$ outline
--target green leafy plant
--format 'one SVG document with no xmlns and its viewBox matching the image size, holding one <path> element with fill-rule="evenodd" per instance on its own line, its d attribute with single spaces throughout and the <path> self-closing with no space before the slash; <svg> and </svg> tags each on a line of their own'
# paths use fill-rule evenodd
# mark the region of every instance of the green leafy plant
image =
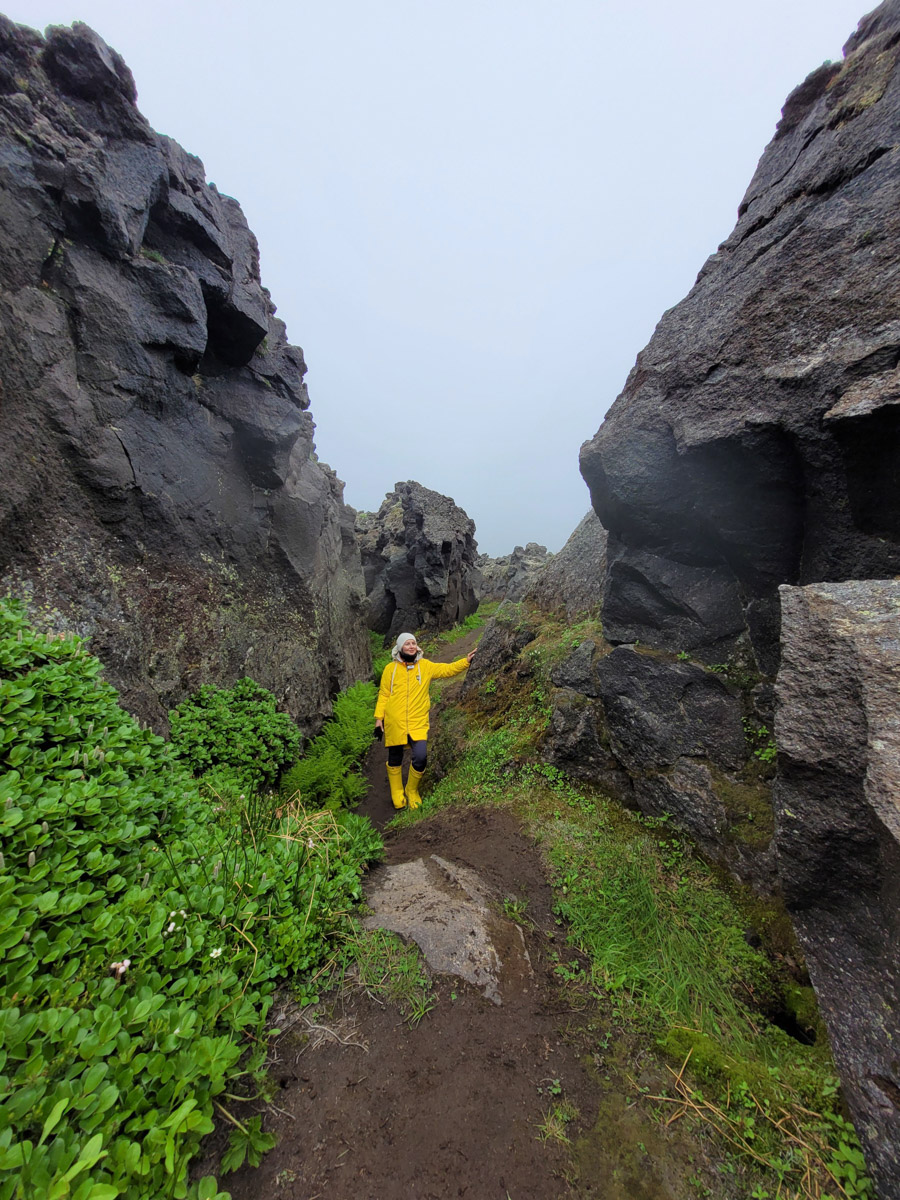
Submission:
<svg viewBox="0 0 900 1200">
<path fill-rule="evenodd" d="M 504 897 L 503 905 L 503 909 L 506 916 L 520 925 L 531 924 L 530 919 L 527 914 L 528 904 L 527 898 L 521 898 L 511 895 Z"/>
<path fill-rule="evenodd" d="M 306 752 L 281 777 L 279 791 L 283 801 L 298 797 L 304 804 L 334 809 L 354 804 L 365 794 L 366 782 L 355 768 L 363 759 L 372 743 L 373 717 L 376 695 L 375 685 L 370 682 L 361 682 L 345 690 L 335 699 L 332 718 L 307 748 Z"/>
<path fill-rule="evenodd" d="M 274 785 L 282 768 L 296 756 L 301 740 L 300 732 L 289 716 L 277 712 L 275 696 L 246 676 L 229 689 L 206 685 L 170 713 L 172 743 L 181 757 L 197 776 L 216 766 L 228 766 L 244 775 L 255 784 L 270 787 Z"/>
<path fill-rule="evenodd" d="M 380 682 L 381 676 L 385 668 L 392 660 L 391 649 L 384 647 L 382 635 L 371 630 L 369 634 L 373 664 L 373 679 L 376 685 Z"/>
<path fill-rule="evenodd" d="M 759 761 L 768 764 L 774 762 L 777 756 L 777 745 L 767 726 L 763 725 L 757 725 L 745 717 L 743 724 L 746 735 L 751 745 L 753 754 Z"/>
<path fill-rule="evenodd" d="M 40 635 L 29 626 L 22 604 L 0 600 L 0 949 L 0 1196 L 105 1200 L 171 1196 L 208 1200 L 219 1195 L 214 1178 L 188 1182 L 187 1165 L 217 1113 L 229 1113 L 221 1099 L 260 1079 L 266 1054 L 265 1019 L 277 978 L 293 973 L 302 995 L 314 996 L 313 974 L 334 953 L 332 946 L 350 929 L 350 908 L 360 895 L 359 874 L 381 845 L 370 824 L 349 814 L 307 813 L 295 804 L 277 812 L 266 836 L 254 839 L 226 808 L 216 812 L 168 745 L 119 707 L 115 691 L 100 678 L 101 667 L 77 638 Z M 249 1129 L 245 1154 L 258 1154 L 267 1142 L 259 1127 Z"/>
<path fill-rule="evenodd" d="M 231 1121 L 234 1126 L 229 1138 L 229 1145 L 221 1160 L 222 1171 L 226 1173 L 236 1171 L 246 1162 L 253 1167 L 258 1167 L 264 1153 L 276 1145 L 276 1136 L 261 1131 L 261 1119 L 259 1115 L 249 1118 L 244 1122 L 231 1117 Z"/>
</svg>

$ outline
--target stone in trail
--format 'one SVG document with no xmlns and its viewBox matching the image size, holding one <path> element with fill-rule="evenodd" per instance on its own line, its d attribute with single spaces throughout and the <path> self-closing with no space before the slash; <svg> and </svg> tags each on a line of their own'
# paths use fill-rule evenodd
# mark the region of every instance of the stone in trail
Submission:
<svg viewBox="0 0 900 1200">
<path fill-rule="evenodd" d="M 533 974 L 521 927 L 491 911 L 488 891 L 477 873 L 436 855 L 380 868 L 370 876 L 365 896 L 372 913 L 362 921 L 366 929 L 384 928 L 416 942 L 430 967 L 436 972 L 457 975 L 482 991 L 485 996 L 500 1006 L 504 990 L 525 991 Z"/>
</svg>

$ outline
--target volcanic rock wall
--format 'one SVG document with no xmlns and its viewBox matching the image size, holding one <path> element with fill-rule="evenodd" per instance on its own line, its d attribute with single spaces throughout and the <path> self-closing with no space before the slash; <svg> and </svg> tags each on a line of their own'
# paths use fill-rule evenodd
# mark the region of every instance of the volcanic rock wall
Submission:
<svg viewBox="0 0 900 1200">
<path fill-rule="evenodd" d="M 891 0 L 864 21 L 846 46 L 844 62 L 823 65 L 793 92 L 741 204 L 737 228 L 705 265 L 688 297 L 664 315 L 596 436 L 582 448 L 581 465 L 596 511 L 609 533 L 609 570 L 603 602 L 604 630 L 613 642 L 639 641 L 719 662 L 745 643 L 765 674 L 778 668 L 779 584 L 893 575 L 900 570 L 900 490 L 896 485 L 900 439 L 900 294 L 896 284 L 900 227 L 900 7 Z"/>
<path fill-rule="evenodd" d="M 518 601 L 523 597 L 538 575 L 552 558 L 545 546 L 530 541 L 525 547 L 516 546 L 511 554 L 494 558 L 487 555 L 478 555 L 477 566 L 481 576 L 479 592 L 479 602 L 491 602 L 507 600 Z"/>
<path fill-rule="evenodd" d="M 376 514 L 357 514 L 356 531 L 362 557 L 368 606 L 368 624 L 372 630 L 393 638 L 403 631 L 416 632 L 449 628 L 476 610 L 481 579 L 477 566 L 477 547 L 474 523 L 453 500 L 412 481 L 396 484 L 394 492 L 387 494 Z"/>
<path fill-rule="evenodd" d="M 783 656 L 777 684 L 779 771 L 775 789 L 779 867 L 787 902 L 805 953 L 852 1113 L 882 1197 L 900 1195 L 900 932 L 900 581 L 860 581 L 782 588 Z"/>
<path fill-rule="evenodd" d="M 847 1094 L 881 1197 L 900 1197 L 900 1070 L 897 1059 L 897 829 L 900 765 L 896 751 L 897 667 L 900 622 L 895 583 L 878 583 L 900 570 L 900 2 L 890 0 L 861 22 L 840 63 L 823 65 L 792 93 L 739 209 L 737 228 L 705 265 L 688 297 L 663 317 L 596 436 L 582 448 L 581 467 L 609 539 L 601 614 L 607 646 L 582 647 L 557 670 L 557 754 L 578 743 L 594 754 L 596 778 L 624 767 L 628 782 L 619 790 L 647 812 L 669 811 L 712 855 L 755 883 L 782 888 L 800 933 Z M 773 729 L 773 677 L 784 654 L 778 685 L 777 827 L 752 780 L 752 759 L 775 754 L 760 732 Z M 751 836 L 733 821 L 743 808 L 753 820 Z M 735 861 L 736 836 L 746 844 Z"/>
<path fill-rule="evenodd" d="M 528 583 L 524 594 L 541 608 L 549 611 L 562 610 L 570 621 L 580 614 L 587 614 L 599 606 L 606 574 L 606 557 L 607 535 L 594 511 L 590 510 L 581 521 L 558 554 L 551 556 L 544 566 Z"/>
<path fill-rule="evenodd" d="M 202 682 L 229 682 L 246 673 L 274 691 L 298 722 L 311 730 L 328 713 L 333 692 L 367 672 L 370 658 L 361 610 L 364 589 L 350 510 L 343 505 L 341 482 L 315 459 L 302 352 L 291 345 L 260 280 L 257 245 L 237 202 L 206 183 L 202 163 L 171 140 L 155 134 L 137 109 L 133 78 L 121 58 L 85 25 L 50 29 L 45 38 L 0 16 L 0 574 L 3 586 L 29 597 L 38 620 L 87 633 L 129 708 L 162 727 L 167 709 Z"/>
</svg>

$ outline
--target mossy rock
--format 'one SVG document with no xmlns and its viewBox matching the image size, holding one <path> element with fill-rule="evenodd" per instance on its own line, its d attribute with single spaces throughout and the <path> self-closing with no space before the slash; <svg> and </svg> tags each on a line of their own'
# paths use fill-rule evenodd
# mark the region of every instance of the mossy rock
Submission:
<svg viewBox="0 0 900 1200">
<path fill-rule="evenodd" d="M 729 834 L 732 839 L 743 843 L 754 849 L 764 849 L 770 844 L 774 834 L 774 815 L 770 786 L 760 779 L 749 781 L 739 780 L 711 767 L 711 772 L 714 793 L 725 809 L 729 819 Z"/>
<path fill-rule="evenodd" d="M 819 1011 L 816 995 L 812 987 L 798 984 L 788 984 L 784 989 L 784 1009 L 802 1030 L 815 1040 L 816 1044 L 827 1042 L 827 1032 Z"/>
</svg>

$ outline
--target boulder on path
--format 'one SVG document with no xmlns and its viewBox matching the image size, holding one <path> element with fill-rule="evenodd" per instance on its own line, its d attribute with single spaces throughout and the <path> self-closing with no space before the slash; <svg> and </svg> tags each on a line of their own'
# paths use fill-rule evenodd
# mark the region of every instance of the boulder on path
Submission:
<svg viewBox="0 0 900 1200">
<path fill-rule="evenodd" d="M 351 517 L 337 475 L 315 460 L 302 350 L 291 345 L 260 278 L 258 247 L 238 203 L 207 183 L 202 161 L 153 131 L 136 106 L 134 80 L 120 56 L 86 25 L 48 29 L 46 37 L 0 16 L 0 586 L 28 597 L 36 621 L 87 635 L 127 707 L 163 730 L 167 710 L 203 683 L 229 684 L 248 674 L 273 691 L 287 711 L 309 732 L 320 727 L 336 691 L 366 674 L 371 658 L 362 614 L 363 584 Z"/>
<path fill-rule="evenodd" d="M 492 910 L 490 893 L 476 872 L 435 855 L 377 869 L 369 877 L 365 890 L 370 913 L 362 919 L 364 929 L 383 928 L 415 941 L 433 971 L 456 975 L 481 990 L 496 1005 L 502 1004 L 504 990 L 526 991 L 533 972 L 521 928 Z"/>
<path fill-rule="evenodd" d="M 900 946 L 900 582 L 893 580 L 782 587 L 782 662 L 777 681 L 776 730 L 780 768 L 775 788 L 777 854 L 782 885 L 805 955 L 853 1117 L 881 1197 L 900 1196 Z"/>
<path fill-rule="evenodd" d="M 604 587 L 603 620 L 609 638 L 676 650 L 690 649 L 711 662 L 750 642 L 762 672 L 775 673 L 778 657 L 778 585 L 893 575 L 900 571 L 900 493 L 896 485 L 900 440 L 900 295 L 896 286 L 900 231 L 900 1 L 886 0 L 846 44 L 843 61 L 821 66 L 788 97 L 776 131 L 740 204 L 736 229 L 704 266 L 689 296 L 663 316 L 601 428 L 581 449 L 581 466 L 596 511 L 609 533 L 610 570 Z"/>
<path fill-rule="evenodd" d="M 438 631 L 452 627 L 477 609 L 480 580 L 474 522 L 453 500 L 414 481 L 396 483 L 394 491 L 387 494 L 377 513 L 357 513 L 356 534 L 362 558 L 368 607 L 368 627 L 390 639 L 402 632 Z"/>
</svg>

